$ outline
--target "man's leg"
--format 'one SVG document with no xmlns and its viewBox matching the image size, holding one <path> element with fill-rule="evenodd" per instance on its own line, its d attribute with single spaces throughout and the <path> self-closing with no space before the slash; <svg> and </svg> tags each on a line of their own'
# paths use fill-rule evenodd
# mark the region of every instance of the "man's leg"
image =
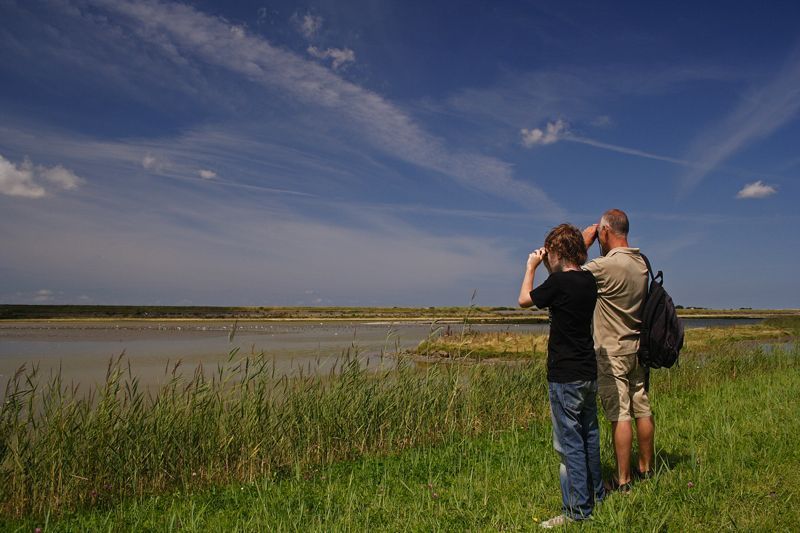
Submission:
<svg viewBox="0 0 800 533">
<path fill-rule="evenodd" d="M 612 436 L 617 466 L 617 480 L 620 485 L 631 482 L 630 465 L 632 446 L 632 425 L 630 420 L 623 420 L 621 421 L 611 422 L 612 430 Z"/>
<path fill-rule="evenodd" d="M 628 375 L 634 360 L 629 356 L 597 356 L 598 370 L 598 388 L 601 401 L 607 419 L 611 422 L 612 438 L 617 466 L 616 480 L 620 485 L 630 482 L 630 465 L 632 445 L 632 423 L 630 419 L 631 406 L 630 401 Z"/>
<path fill-rule="evenodd" d="M 654 420 L 652 416 L 636 418 L 636 427 L 639 450 L 638 466 L 639 472 L 644 473 L 650 472 L 654 467 Z"/>
<path fill-rule="evenodd" d="M 636 420 L 636 428 L 639 452 L 638 465 L 639 472 L 647 475 L 654 467 L 654 435 L 655 427 L 648 394 L 648 384 L 649 370 L 638 365 L 638 359 L 636 365 L 629 375 L 629 391 L 633 415 Z"/>
</svg>

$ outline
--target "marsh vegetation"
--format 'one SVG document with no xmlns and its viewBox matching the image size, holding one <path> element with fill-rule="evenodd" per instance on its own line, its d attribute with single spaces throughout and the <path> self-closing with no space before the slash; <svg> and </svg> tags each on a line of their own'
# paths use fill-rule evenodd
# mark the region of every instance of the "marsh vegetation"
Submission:
<svg viewBox="0 0 800 533">
<path fill-rule="evenodd" d="M 214 368 L 166 368 L 166 386 L 144 393 L 123 357 L 110 362 L 104 386 L 90 393 L 28 367 L 11 379 L 0 412 L 0 526 L 10 529 L 54 525 L 59 529 L 159 528 L 208 529 L 456 528 L 525 529 L 559 509 L 555 460 L 550 444 L 544 365 L 546 337 L 527 334 L 461 332 L 421 345 L 420 351 L 445 351 L 454 363 L 416 366 L 401 359 L 391 368 L 376 373 L 360 365 L 355 353 L 343 353 L 335 372 L 290 378 L 275 376 L 269 357 L 234 353 Z M 794 445 L 800 436 L 799 403 L 798 318 L 786 317 L 729 329 L 690 329 L 680 367 L 653 373 L 652 386 L 658 426 L 658 476 L 639 485 L 630 498 L 614 497 L 600 509 L 590 528 L 690 529 L 740 527 L 762 530 L 765 520 L 778 529 L 794 528 L 799 514 L 791 503 L 800 496 L 800 484 L 786 473 L 800 469 L 800 457 Z M 474 359 L 514 359 L 516 364 L 474 364 Z M 603 442 L 603 466 L 612 465 L 608 435 Z M 782 348 L 764 349 L 770 342 L 779 342 Z"/>
</svg>

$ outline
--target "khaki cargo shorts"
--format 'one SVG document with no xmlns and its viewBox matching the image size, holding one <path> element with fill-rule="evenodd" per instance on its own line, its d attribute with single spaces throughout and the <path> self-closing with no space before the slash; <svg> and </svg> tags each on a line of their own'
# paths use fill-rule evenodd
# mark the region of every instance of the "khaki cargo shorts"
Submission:
<svg viewBox="0 0 800 533">
<path fill-rule="evenodd" d="M 650 402 L 645 387 L 645 369 L 638 364 L 638 358 L 635 353 L 630 355 L 612 356 L 597 356 L 598 374 L 598 391 L 603 409 L 606 417 L 610 422 L 621 421 L 627 421 L 636 418 L 642 418 L 651 416 Z"/>
</svg>

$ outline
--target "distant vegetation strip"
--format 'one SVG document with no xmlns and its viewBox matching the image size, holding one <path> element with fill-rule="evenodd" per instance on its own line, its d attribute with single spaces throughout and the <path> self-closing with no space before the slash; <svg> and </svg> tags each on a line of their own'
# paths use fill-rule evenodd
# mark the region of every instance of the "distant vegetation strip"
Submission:
<svg viewBox="0 0 800 533">
<path fill-rule="evenodd" d="M 547 319 L 546 312 L 523 310 L 512 307 L 283 307 L 260 306 L 248 307 L 202 306 L 133 306 L 77 305 L 8 305 L 0 305 L 0 320 L 107 319 L 134 319 L 237 320 L 360 320 L 364 319 L 387 320 L 434 320 L 441 319 L 480 322 L 501 322 L 542 321 Z M 741 309 L 727 310 L 693 308 L 687 309 L 681 308 L 678 313 L 685 317 L 748 318 L 767 318 L 773 316 L 800 315 L 799 309 L 776 310 Z"/>
<path fill-rule="evenodd" d="M 54 517 L 73 510 L 103 509 L 122 500 L 175 491 L 186 493 L 224 484 L 311 477 L 320 467 L 369 455 L 394 455 L 400 450 L 478 436 L 523 425 L 548 423 L 544 351 L 531 350 L 519 365 L 435 364 L 419 368 L 402 362 L 378 372 L 361 367 L 356 358 L 344 356 L 336 371 L 326 376 L 275 377 L 273 361 L 263 357 L 240 357 L 233 351 L 228 361 L 212 369 L 183 372 L 178 364 L 165 370 L 166 382 L 160 390 L 145 394 L 124 359 L 110 363 L 106 384 L 87 395 L 76 385 L 63 383 L 59 375 L 44 377 L 34 368 L 22 368 L 10 382 L 0 406 L 0 514 L 10 517 Z M 654 374 L 654 386 L 660 394 L 675 396 L 703 390 L 723 380 L 774 371 L 797 372 L 800 368 L 796 342 L 788 353 L 762 347 L 763 338 L 787 342 L 798 337 L 800 321 L 796 316 L 771 319 L 760 325 L 724 330 L 691 330 L 680 367 Z"/>
<path fill-rule="evenodd" d="M 426 319 L 449 318 L 456 319 L 473 318 L 492 318 L 501 319 L 509 316 L 528 318 L 537 314 L 509 307 L 303 307 L 277 307 L 169 306 L 111 306 L 89 305 L 0 305 L 0 319 L 93 319 L 116 318 L 149 319 L 293 319 L 297 320 L 310 319 Z M 539 316 L 546 316 L 543 312 L 538 312 Z"/>
</svg>

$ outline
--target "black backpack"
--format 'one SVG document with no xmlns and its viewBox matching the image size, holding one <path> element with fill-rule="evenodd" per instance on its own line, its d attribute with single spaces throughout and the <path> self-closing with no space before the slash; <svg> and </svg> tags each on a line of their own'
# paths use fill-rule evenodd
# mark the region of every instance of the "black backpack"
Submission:
<svg viewBox="0 0 800 533">
<path fill-rule="evenodd" d="M 649 273 L 649 285 L 642 308 L 642 321 L 640 343 L 638 354 L 639 364 L 647 368 L 671 368 L 678 360 L 680 351 L 684 342 L 684 327 L 676 312 L 672 299 L 663 287 L 663 274 L 661 270 L 654 276 L 649 260 L 642 254 Z"/>
</svg>

